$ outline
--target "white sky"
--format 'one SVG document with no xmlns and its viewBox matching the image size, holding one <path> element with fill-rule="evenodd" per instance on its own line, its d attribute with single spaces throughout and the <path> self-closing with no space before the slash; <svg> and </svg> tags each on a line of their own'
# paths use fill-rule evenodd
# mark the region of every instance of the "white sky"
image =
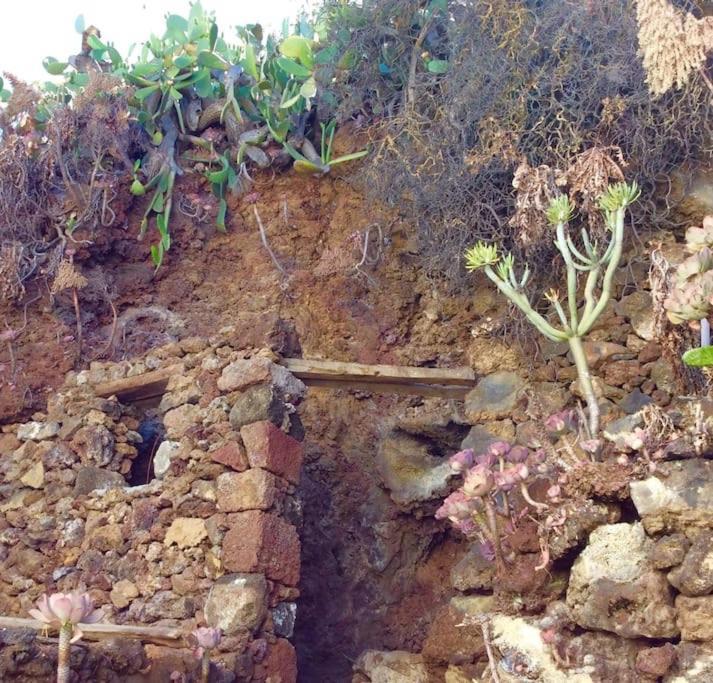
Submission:
<svg viewBox="0 0 713 683">
<path fill-rule="evenodd" d="M 165 27 L 164 18 L 169 12 L 187 16 L 189 9 L 188 0 L 63 0 L 6 0 L 2 5 L 0 28 L 0 73 L 8 71 L 27 81 L 51 79 L 42 66 L 42 60 L 49 55 L 61 61 L 80 50 L 81 38 L 74 27 L 76 17 L 83 14 L 86 26 L 95 25 L 101 30 L 102 39 L 112 42 L 123 56 L 127 54 L 130 44 L 144 42 L 152 32 L 161 35 Z M 315 5 L 315 1 L 305 0 L 202 0 L 203 9 L 214 11 L 220 31 L 226 36 L 233 36 L 232 25 L 249 23 L 261 23 L 267 31 L 280 29 L 284 17 L 294 18 L 307 4 Z"/>
</svg>

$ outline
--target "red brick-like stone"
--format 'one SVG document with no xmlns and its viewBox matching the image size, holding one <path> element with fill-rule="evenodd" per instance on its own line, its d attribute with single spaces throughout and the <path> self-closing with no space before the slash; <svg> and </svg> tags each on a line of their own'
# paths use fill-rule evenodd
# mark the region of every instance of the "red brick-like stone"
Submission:
<svg viewBox="0 0 713 683">
<path fill-rule="evenodd" d="M 228 572 L 263 572 L 270 579 L 291 586 L 298 585 L 300 573 L 300 543 L 296 528 L 275 514 L 255 510 L 251 510 L 230 515 L 231 527 L 226 533 L 222 544 L 223 566 Z"/>
<path fill-rule="evenodd" d="M 279 494 L 278 487 L 281 480 L 268 471 L 258 468 L 253 468 L 241 473 L 231 472 L 225 472 L 216 479 L 216 492 L 218 509 L 224 512 L 237 512 L 249 510 L 269 510 L 275 503 Z"/>
<path fill-rule="evenodd" d="M 241 428 L 240 433 L 247 452 L 247 456 L 250 466 L 265 469 L 284 478 L 293 483 L 299 483 L 300 473 L 303 457 L 303 448 L 302 444 L 286 434 L 268 420 L 249 424 Z"/>
<path fill-rule="evenodd" d="M 210 456 L 213 461 L 224 465 L 239 472 L 242 472 L 248 469 L 249 465 L 248 459 L 244 448 L 238 441 L 229 441 L 214 451 L 210 452 Z"/>
<path fill-rule="evenodd" d="M 217 381 L 217 386 L 222 392 L 241 391 L 248 387 L 258 384 L 271 382 L 271 362 L 266 358 L 258 357 L 245 360 L 238 360 L 230 364 L 224 368 L 220 377 Z"/>
<path fill-rule="evenodd" d="M 269 644 L 265 658 L 259 665 L 256 672 L 260 678 L 260 681 L 264 679 L 266 683 L 296 683 L 297 677 L 297 662 L 295 649 L 289 641 L 285 639 L 278 639 L 273 643 Z"/>
</svg>

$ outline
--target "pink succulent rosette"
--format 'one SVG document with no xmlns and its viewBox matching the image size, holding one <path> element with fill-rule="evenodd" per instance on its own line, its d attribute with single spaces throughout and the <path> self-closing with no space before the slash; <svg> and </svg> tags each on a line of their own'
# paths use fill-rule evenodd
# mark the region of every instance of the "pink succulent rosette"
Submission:
<svg viewBox="0 0 713 683">
<path fill-rule="evenodd" d="M 29 614 L 34 618 L 50 626 L 61 628 L 71 624 L 73 628 L 73 635 L 72 642 L 76 642 L 83 635 L 78 625 L 82 623 L 89 624 L 98 622 L 102 616 L 101 610 L 95 610 L 91 597 L 86 593 L 73 592 L 68 594 L 60 593 L 55 593 L 51 595 L 44 594 L 37 602 L 37 609 L 30 609 Z"/>
</svg>

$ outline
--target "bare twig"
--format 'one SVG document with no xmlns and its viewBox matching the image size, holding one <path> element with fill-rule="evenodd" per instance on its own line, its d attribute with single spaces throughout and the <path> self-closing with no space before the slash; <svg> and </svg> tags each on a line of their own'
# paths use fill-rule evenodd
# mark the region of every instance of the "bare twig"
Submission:
<svg viewBox="0 0 713 683">
<path fill-rule="evenodd" d="M 26 328 L 28 323 L 27 312 L 28 306 L 38 300 L 40 297 L 39 295 L 25 303 L 23 316 L 24 320 L 22 327 L 17 329 L 10 328 L 5 320 L 6 331 L 0 334 L 0 340 L 5 341 L 7 345 L 11 366 L 11 381 L 14 382 L 16 371 L 16 359 L 14 351 L 13 343 Z"/>
<path fill-rule="evenodd" d="M 482 615 L 478 620 L 483 634 L 483 640 L 487 656 L 492 679 L 494 683 L 500 683 L 500 680 L 497 669 L 497 664 L 492 646 L 490 630 L 490 621 L 486 616 Z"/>
<path fill-rule="evenodd" d="M 416 79 L 416 73 L 422 45 L 429 31 L 434 16 L 432 13 L 424 22 L 413 46 L 412 49 L 409 67 L 409 76 L 407 86 L 404 92 L 404 108 L 408 108 L 412 107 L 415 101 Z"/>
<path fill-rule="evenodd" d="M 273 263 L 283 277 L 286 276 L 286 272 L 269 245 L 267 238 L 265 229 L 256 205 L 253 205 L 253 209 L 259 229 L 261 240 L 263 245 L 269 254 Z"/>
</svg>

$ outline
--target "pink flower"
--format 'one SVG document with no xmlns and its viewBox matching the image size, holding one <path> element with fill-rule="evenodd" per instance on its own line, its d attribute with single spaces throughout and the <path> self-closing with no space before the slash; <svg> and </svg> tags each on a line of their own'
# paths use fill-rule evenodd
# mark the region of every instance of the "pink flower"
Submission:
<svg viewBox="0 0 713 683">
<path fill-rule="evenodd" d="M 192 635 L 193 635 L 198 645 L 206 649 L 214 649 L 220 643 L 222 636 L 222 632 L 220 628 L 200 627 L 193 631 Z"/>
<path fill-rule="evenodd" d="M 530 465 L 538 465 L 543 463 L 546 459 L 546 453 L 543 449 L 539 449 L 531 453 L 528 459 Z"/>
<path fill-rule="evenodd" d="M 492 467 L 496 462 L 497 458 L 490 453 L 485 453 L 475 457 L 475 462 L 477 465 L 481 465 L 488 468 Z"/>
<path fill-rule="evenodd" d="M 480 497 L 485 495 L 492 490 L 494 481 L 492 472 L 483 465 L 477 465 L 468 471 L 465 477 L 462 489 L 466 496 L 471 497 Z"/>
<path fill-rule="evenodd" d="M 579 442 L 581 447 L 585 452 L 593 454 L 597 453 L 602 443 L 600 439 L 590 439 Z"/>
<path fill-rule="evenodd" d="M 190 635 L 189 639 L 194 648 L 194 652 L 198 658 L 202 658 L 204 652 L 209 651 L 217 647 L 222 638 L 222 632 L 220 628 L 200 627 L 194 630 Z"/>
<path fill-rule="evenodd" d="M 505 492 L 510 491 L 517 483 L 517 478 L 513 476 L 512 472 L 506 470 L 502 472 L 496 472 L 494 476 L 495 478 L 495 484 L 498 489 Z"/>
<path fill-rule="evenodd" d="M 523 446 L 518 445 L 511 448 L 505 457 L 508 462 L 515 463 L 522 463 L 528 458 L 529 454 L 529 449 Z"/>
<path fill-rule="evenodd" d="M 478 530 L 478 526 L 473 520 L 469 518 L 470 519 L 463 519 L 453 522 L 453 526 L 467 536 L 471 536 L 475 534 Z"/>
<path fill-rule="evenodd" d="M 544 425 L 548 432 L 559 435 L 574 428 L 576 425 L 576 413 L 572 410 L 565 410 L 552 414 L 545 420 Z"/>
<path fill-rule="evenodd" d="M 488 446 L 488 454 L 492 455 L 498 458 L 503 457 L 510 451 L 511 447 L 507 442 L 503 441 L 496 441 Z"/>
<path fill-rule="evenodd" d="M 473 513 L 473 503 L 460 489 L 450 494 L 436 512 L 434 516 L 438 519 L 451 519 L 451 521 L 468 518 Z"/>
<path fill-rule="evenodd" d="M 478 548 L 483 558 L 491 562 L 494 562 L 496 556 L 493 544 L 490 541 L 486 541 L 478 544 Z"/>
<path fill-rule="evenodd" d="M 37 601 L 37 609 L 30 609 L 29 614 L 36 619 L 48 625 L 60 628 L 70 624 L 74 627 L 74 633 L 73 642 L 81 637 L 81 630 L 77 627 L 81 623 L 95 623 L 101 619 L 102 615 L 101 610 L 95 610 L 92 600 L 88 593 L 74 592 L 70 594 L 56 593 L 49 596 L 45 594 Z"/>
<path fill-rule="evenodd" d="M 472 449 L 465 449 L 450 457 L 449 461 L 450 469 L 457 473 L 462 473 L 472 466 L 474 461 L 474 454 Z"/>
</svg>

